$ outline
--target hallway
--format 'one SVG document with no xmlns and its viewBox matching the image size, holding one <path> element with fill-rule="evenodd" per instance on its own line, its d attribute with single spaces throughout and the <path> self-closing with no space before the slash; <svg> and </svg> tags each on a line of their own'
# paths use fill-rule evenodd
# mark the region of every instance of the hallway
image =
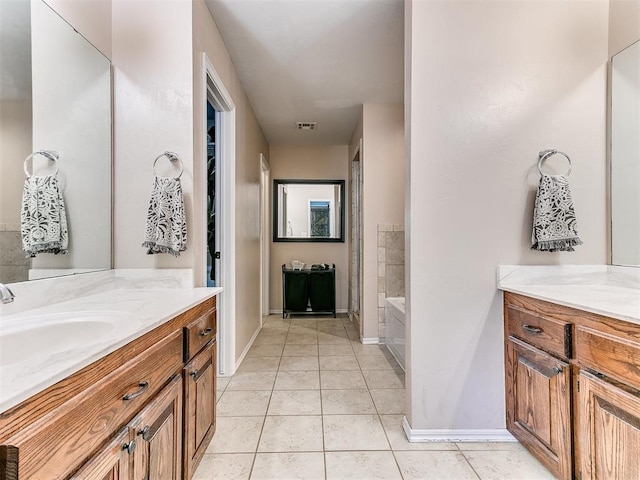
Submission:
<svg viewBox="0 0 640 480">
<path fill-rule="evenodd" d="M 217 431 L 195 476 L 195 480 L 211 480 L 376 479 L 529 480 L 554 478 L 517 443 L 408 443 L 402 430 L 405 397 L 403 372 L 383 346 L 359 344 L 356 331 L 346 317 L 335 319 L 328 317 L 300 317 L 284 320 L 277 314 L 268 318 L 238 371 L 233 377 L 218 379 L 218 408 Z"/>
</svg>

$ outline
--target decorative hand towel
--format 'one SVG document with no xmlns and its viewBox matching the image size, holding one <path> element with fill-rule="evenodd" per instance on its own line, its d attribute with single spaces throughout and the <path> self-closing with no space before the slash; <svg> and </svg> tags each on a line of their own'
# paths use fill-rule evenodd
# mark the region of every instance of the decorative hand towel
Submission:
<svg viewBox="0 0 640 480">
<path fill-rule="evenodd" d="M 576 220 L 572 198 L 567 177 L 563 175 L 551 175 L 542 173 L 535 201 L 532 238 L 532 245 L 531 249 L 535 250 L 552 252 L 561 251 L 574 251 L 574 246 L 584 243 L 577 236 Z"/>
<path fill-rule="evenodd" d="M 142 245 L 148 249 L 146 254 L 169 253 L 175 256 L 186 250 L 187 242 L 187 228 L 183 194 L 180 179 L 172 177 L 161 177 L 155 176 L 149 205 L 145 236 L 145 240 Z"/>
<path fill-rule="evenodd" d="M 22 244 L 23 249 L 28 256 L 33 257 L 40 253 L 68 254 L 68 235 L 65 205 L 56 175 L 48 175 L 46 176 L 31 176 L 26 179 L 24 184 L 22 201 L 21 222 Z"/>
</svg>

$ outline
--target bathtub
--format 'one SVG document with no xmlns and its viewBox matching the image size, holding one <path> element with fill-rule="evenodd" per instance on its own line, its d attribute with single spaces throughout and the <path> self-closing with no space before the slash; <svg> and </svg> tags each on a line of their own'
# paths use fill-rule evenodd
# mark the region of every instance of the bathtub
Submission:
<svg viewBox="0 0 640 480">
<path fill-rule="evenodd" d="M 405 297 L 390 297 L 385 299 L 386 340 L 387 347 L 404 371 L 405 365 L 405 345 L 406 341 L 405 332 Z"/>
</svg>

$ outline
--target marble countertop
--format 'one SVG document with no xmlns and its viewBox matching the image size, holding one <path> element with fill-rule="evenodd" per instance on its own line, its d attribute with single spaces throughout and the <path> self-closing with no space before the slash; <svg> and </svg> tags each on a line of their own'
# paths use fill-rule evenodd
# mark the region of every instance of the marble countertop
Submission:
<svg viewBox="0 0 640 480">
<path fill-rule="evenodd" d="M 17 346 L 7 343 L 0 354 L 0 413 L 12 407 L 110 353 L 205 300 L 222 292 L 223 288 L 183 288 L 175 289 L 143 288 L 115 288 L 65 301 L 2 316 L 0 320 L 0 334 L 11 338 L 12 333 L 24 328 L 38 319 L 58 319 L 71 313 L 79 318 L 107 318 L 102 324 L 99 334 L 90 335 L 90 341 L 68 350 L 56 349 L 55 339 L 49 333 L 47 338 L 37 339 L 38 328 L 34 328 L 29 340 L 40 341 L 44 346 L 17 363 L 7 357 L 9 349 Z M 109 328 L 108 318 L 118 318 L 118 327 Z"/>
<path fill-rule="evenodd" d="M 640 268 L 599 265 L 521 266 L 500 265 L 498 269 L 498 286 L 500 290 L 516 293 L 633 323 L 640 324 Z"/>
</svg>

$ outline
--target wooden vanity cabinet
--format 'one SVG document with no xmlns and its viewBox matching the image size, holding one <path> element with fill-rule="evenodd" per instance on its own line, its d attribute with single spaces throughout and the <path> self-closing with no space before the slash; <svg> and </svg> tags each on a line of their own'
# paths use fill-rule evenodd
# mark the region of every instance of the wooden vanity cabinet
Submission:
<svg viewBox="0 0 640 480">
<path fill-rule="evenodd" d="M 505 364 L 507 429 L 542 463 L 559 479 L 598 480 L 623 480 L 640 479 L 640 325 L 506 292 L 504 296 L 505 318 Z M 526 325 L 533 328 L 517 328 Z"/>
<path fill-rule="evenodd" d="M 196 306 L 0 415 L 0 480 L 72 479 L 83 480 L 178 480 L 191 478 L 215 430 L 215 340 L 209 340 L 185 368 L 185 328 L 191 325 L 203 326 L 207 336 L 215 336 L 215 311 L 216 301 L 215 296 Z M 189 469 L 185 468 L 183 436 L 187 434 L 199 441 L 190 457 Z M 195 429 L 184 424 L 188 414 L 191 423 L 195 419 Z M 194 374 L 183 379 L 183 374 Z"/>
</svg>

